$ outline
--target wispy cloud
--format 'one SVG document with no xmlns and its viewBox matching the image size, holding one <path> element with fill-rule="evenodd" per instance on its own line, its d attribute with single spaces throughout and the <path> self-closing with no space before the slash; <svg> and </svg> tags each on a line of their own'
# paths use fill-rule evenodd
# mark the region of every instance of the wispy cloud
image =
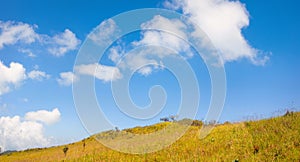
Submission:
<svg viewBox="0 0 300 162">
<path fill-rule="evenodd" d="M 50 75 L 49 74 L 45 74 L 47 73 L 42 71 L 36 70 L 32 70 L 34 71 L 30 71 L 28 74 L 28 77 L 33 80 L 42 81 L 45 79 L 49 79 L 50 77 Z"/>
<path fill-rule="evenodd" d="M 31 51 L 33 50 L 21 48 L 17 50 L 19 51 L 17 52 L 20 52 L 26 54 L 28 55 L 26 56 L 33 58 L 37 56 Z"/>
<path fill-rule="evenodd" d="M 69 86 L 73 83 L 78 81 L 82 75 L 85 75 L 95 77 L 95 78 L 104 82 L 107 82 L 116 80 L 122 78 L 122 75 L 120 71 L 117 67 L 103 65 L 96 63 L 92 64 L 84 64 L 75 66 L 74 70 L 76 71 L 74 72 L 64 72 L 60 73 L 60 77 L 57 80 L 57 82 L 61 85 L 65 86 Z"/>
<path fill-rule="evenodd" d="M 93 76 L 96 78 L 105 82 L 112 81 L 118 79 L 119 79 L 123 76 L 122 75 L 117 67 L 103 65 L 96 63 L 92 64 L 85 64 L 77 66 L 75 68 L 76 73 L 82 75 L 86 75 Z"/>
</svg>

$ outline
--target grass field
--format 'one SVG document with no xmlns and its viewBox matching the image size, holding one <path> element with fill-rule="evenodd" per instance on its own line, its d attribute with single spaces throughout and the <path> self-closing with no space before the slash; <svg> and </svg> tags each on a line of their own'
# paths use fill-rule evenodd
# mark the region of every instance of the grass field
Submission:
<svg viewBox="0 0 300 162">
<path fill-rule="evenodd" d="M 22 151 L 0 156 L 0 162 L 13 161 L 88 161 L 296 161 L 300 162 L 300 112 L 292 112 L 284 115 L 284 116 L 256 121 L 249 121 L 237 123 L 218 124 L 209 135 L 202 139 L 199 138 L 199 132 L 202 126 L 199 122 L 188 128 L 187 132 L 179 139 L 174 143 L 157 152 L 142 154 L 131 154 L 118 152 L 108 148 L 99 143 L 94 137 L 111 142 L 125 140 L 130 138 L 129 135 L 134 136 L 155 132 L 166 129 L 168 127 L 180 128 L 181 122 L 167 122 L 145 127 L 139 127 L 118 131 L 110 131 L 102 133 L 75 143 L 62 146 Z M 168 139 L 168 134 L 166 134 L 166 137 L 158 140 L 163 141 Z M 175 133 L 176 129 L 172 129 L 169 133 Z M 133 147 L 138 147 L 139 144 L 133 144 Z M 68 148 L 65 155 L 63 149 Z M 139 141 L 143 143 L 148 141 Z"/>
</svg>

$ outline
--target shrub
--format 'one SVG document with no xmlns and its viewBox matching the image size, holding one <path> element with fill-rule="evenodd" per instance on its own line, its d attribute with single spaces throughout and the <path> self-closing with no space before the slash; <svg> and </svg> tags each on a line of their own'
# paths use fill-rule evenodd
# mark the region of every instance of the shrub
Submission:
<svg viewBox="0 0 300 162">
<path fill-rule="evenodd" d="M 64 155 L 66 156 L 67 154 L 67 152 L 69 148 L 66 146 L 63 148 Z"/>
</svg>

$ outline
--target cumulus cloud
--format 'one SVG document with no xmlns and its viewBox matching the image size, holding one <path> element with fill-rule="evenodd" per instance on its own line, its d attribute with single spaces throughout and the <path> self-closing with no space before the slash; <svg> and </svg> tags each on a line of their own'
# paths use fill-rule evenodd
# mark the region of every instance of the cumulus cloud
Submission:
<svg viewBox="0 0 300 162">
<path fill-rule="evenodd" d="M 168 51 L 162 52 L 156 52 L 152 51 L 151 53 L 156 55 L 160 57 L 161 58 L 171 54 L 177 54 L 179 53 L 186 57 L 190 57 L 194 54 L 191 51 L 190 45 L 183 40 L 187 40 L 188 35 L 184 32 L 187 30 L 187 26 L 180 20 L 176 19 L 169 19 L 159 15 L 155 15 L 151 20 L 141 24 L 141 28 L 146 31 L 142 32 L 142 39 L 136 42 L 133 42 L 133 45 L 138 46 L 146 46 L 150 45 L 159 46 L 165 47 L 173 50 L 173 52 L 166 52 Z M 159 30 L 150 30 L 152 29 L 161 29 Z M 159 49 L 161 48 L 156 48 Z"/>
<path fill-rule="evenodd" d="M 168 52 L 162 53 L 160 52 L 156 54 L 156 55 L 160 57 L 164 57 L 171 54 L 177 54 L 179 53 L 186 56 L 191 56 L 193 55 L 190 48 L 189 44 L 188 44 L 181 39 L 174 35 L 158 31 L 147 31 L 142 34 L 142 38 L 140 41 L 136 42 L 134 42 L 134 45 L 139 46 L 150 46 L 148 45 L 155 46 L 160 46 L 168 48 L 173 50 L 175 51 L 170 53 Z"/>
<path fill-rule="evenodd" d="M 0 140 L 1 144 L 0 144 L 4 150 L 15 150 L 15 149 L 19 150 L 36 147 L 43 147 L 48 146 L 49 142 L 43 133 L 43 125 L 39 123 L 31 121 L 22 121 L 20 117 L 19 116 L 15 116 L 13 117 L 1 117 L 0 120 Z"/>
<path fill-rule="evenodd" d="M 33 43 L 36 45 L 34 49 L 38 48 L 48 49 L 49 53 L 55 56 L 62 56 L 69 52 L 69 51 L 76 50 L 81 41 L 80 41 L 72 31 L 68 29 L 65 29 L 64 32 L 51 36 L 37 33 L 34 29 L 37 29 L 37 25 L 32 25 L 25 23 L 21 22 L 7 21 L 6 22 L 0 21 L 0 50 L 6 46 L 10 45 L 14 45 L 18 43 L 24 45 L 29 45 Z M 18 48 L 18 52 L 25 53 L 30 57 L 34 57 L 36 56 L 33 51 L 23 47 L 19 49 Z"/>
<path fill-rule="evenodd" d="M 19 63 L 11 62 L 9 66 L 5 66 L 0 60 L 0 75 L 1 73 L 0 82 L 0 96 L 8 92 L 13 88 L 21 84 L 26 78 L 26 70 L 23 66 L 23 65 Z"/>
<path fill-rule="evenodd" d="M 6 45 L 11 45 L 17 43 L 24 43 L 29 44 L 34 42 L 38 39 L 38 35 L 35 33 L 34 29 L 38 27 L 36 25 L 32 25 L 34 26 L 24 23 L 20 22 L 8 21 L 6 22 L 0 21 L 0 49 L 1 49 Z"/>
<path fill-rule="evenodd" d="M 96 78 L 105 82 L 116 80 L 121 78 L 122 76 L 119 69 L 116 67 L 103 65 L 96 63 L 92 64 L 87 64 L 79 65 L 75 67 L 75 70 L 77 74 L 93 76 Z"/>
<path fill-rule="evenodd" d="M 76 38 L 76 36 L 73 32 L 68 29 L 66 29 L 63 33 L 56 35 L 52 38 L 54 46 L 49 48 L 48 49 L 50 53 L 56 56 L 62 56 L 69 51 L 75 50 L 80 43 L 80 40 Z"/>
<path fill-rule="evenodd" d="M 136 71 L 140 74 L 146 76 L 152 73 L 153 69 L 160 69 L 164 66 L 161 60 L 169 56 L 175 56 L 179 54 L 185 58 L 189 58 L 193 56 L 193 52 L 191 50 L 190 45 L 185 42 L 184 39 L 187 39 L 188 35 L 186 35 L 185 31 L 187 27 L 183 22 L 177 19 L 169 19 L 158 15 L 153 17 L 151 20 L 141 24 L 141 28 L 145 30 L 141 34 L 141 39 L 137 41 L 132 42 L 131 45 L 135 48 L 139 49 L 134 51 L 126 49 L 126 47 L 122 47 L 118 45 L 111 48 L 110 47 L 108 56 L 110 60 L 114 62 L 119 67 L 123 69 L 128 68 L 132 71 Z M 129 50 L 131 54 L 124 57 Z M 122 61 L 119 65 L 119 62 L 122 58 Z M 166 48 L 170 50 L 166 50 Z"/>
<path fill-rule="evenodd" d="M 242 29 L 249 26 L 249 14 L 244 4 L 238 1 L 222 0 L 173 0 L 165 2 L 165 6 L 169 8 L 177 10 L 181 10 L 186 16 L 190 17 L 192 21 L 196 22 L 209 37 L 217 49 L 221 51 L 222 56 L 225 62 L 235 61 L 242 58 L 246 58 L 250 60 L 255 64 L 264 64 L 268 60 L 267 56 L 260 57 L 260 51 L 252 47 L 249 44 L 245 38 L 242 33 Z"/>
<path fill-rule="evenodd" d="M 62 72 L 64 73 L 60 73 L 60 78 L 57 79 L 57 81 L 60 85 L 67 86 L 71 85 L 72 83 L 77 81 L 79 79 L 78 76 L 77 76 L 72 72 Z"/>
<path fill-rule="evenodd" d="M 30 79 L 39 81 L 43 81 L 45 79 L 49 79 L 50 77 L 50 75 L 45 72 L 37 70 L 30 71 L 27 75 L 26 72 L 26 70 L 22 64 L 15 62 L 11 62 L 7 67 L 0 59 L 0 75 L 1 73 L 0 82 L 0 96 L 4 94 L 9 92 L 16 87 L 20 86 L 25 80 Z"/>
<path fill-rule="evenodd" d="M 44 127 L 43 123 L 52 124 L 58 121 L 60 116 L 60 113 L 58 109 L 54 109 L 53 111 L 42 110 L 34 112 L 29 112 L 25 115 L 25 119 L 19 116 L 9 117 L 0 117 L 0 146 L 5 150 L 21 150 L 29 148 L 40 147 L 45 147 L 50 145 L 50 139 L 44 135 Z"/>
<path fill-rule="evenodd" d="M 40 110 L 35 112 L 30 112 L 26 113 L 25 118 L 25 120 L 29 121 L 33 121 L 40 122 L 50 125 L 55 123 L 59 121 L 61 113 L 60 115 L 60 113 L 58 109 L 56 108 L 51 111 L 44 110 Z"/>
<path fill-rule="evenodd" d="M 50 77 L 50 75 L 45 73 L 45 72 L 37 70 L 34 70 L 28 73 L 28 77 L 33 80 L 42 81 L 45 79 L 49 79 Z"/>
</svg>

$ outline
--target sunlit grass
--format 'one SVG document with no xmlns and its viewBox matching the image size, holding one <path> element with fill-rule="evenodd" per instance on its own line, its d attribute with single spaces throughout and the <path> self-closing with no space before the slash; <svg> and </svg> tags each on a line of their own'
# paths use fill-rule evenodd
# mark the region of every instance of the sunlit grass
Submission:
<svg viewBox="0 0 300 162">
<path fill-rule="evenodd" d="M 88 138 L 83 141 L 67 145 L 42 149 L 33 149 L 0 156 L 0 161 L 77 161 L 232 161 L 236 160 L 241 161 L 300 161 L 300 113 L 290 113 L 281 117 L 277 117 L 258 121 L 252 121 L 230 124 L 221 124 L 215 127 L 209 135 L 202 139 L 199 138 L 199 133 L 201 126 L 191 126 L 185 134 L 173 144 L 157 152 L 137 155 L 122 153 L 112 150 L 104 146 L 93 138 Z M 114 141 L 114 139 L 125 140 L 130 135 L 138 135 L 151 133 L 162 130 L 171 125 L 181 125 L 178 123 L 167 122 L 145 127 L 138 127 L 117 132 L 116 131 L 106 132 L 99 135 L 103 139 Z M 64 146 L 69 147 L 65 157 L 63 150 Z M 167 134 L 166 137 L 158 140 L 167 140 Z M 146 141 L 138 141 L 141 142 L 148 142 Z M 137 142 L 136 146 L 140 145 Z"/>
</svg>

